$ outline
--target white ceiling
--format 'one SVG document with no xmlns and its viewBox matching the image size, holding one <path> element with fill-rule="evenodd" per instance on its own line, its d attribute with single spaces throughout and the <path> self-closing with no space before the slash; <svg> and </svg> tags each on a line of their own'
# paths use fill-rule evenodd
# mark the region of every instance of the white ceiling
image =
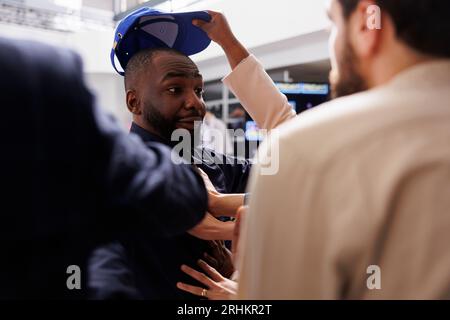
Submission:
<svg viewBox="0 0 450 320">
<path fill-rule="evenodd" d="M 114 0 L 83 0 L 83 6 L 88 7 L 95 8 L 103 10 L 112 11 L 114 10 Z"/>
</svg>

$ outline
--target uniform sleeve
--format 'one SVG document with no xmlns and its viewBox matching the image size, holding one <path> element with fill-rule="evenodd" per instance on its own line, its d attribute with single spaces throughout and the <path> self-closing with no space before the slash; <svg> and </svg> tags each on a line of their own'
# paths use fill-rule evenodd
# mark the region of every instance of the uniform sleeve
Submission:
<svg viewBox="0 0 450 320">
<path fill-rule="evenodd" d="M 223 83 L 227 86 L 240 101 L 242 105 L 250 115 L 256 122 L 260 128 L 270 130 L 276 127 L 290 119 L 297 116 L 292 107 L 288 102 L 287 98 L 279 91 L 258 60 L 252 55 L 243 61 L 227 76 L 223 79 Z"/>
<path fill-rule="evenodd" d="M 249 160 L 243 160 L 232 158 L 231 159 L 236 162 L 233 164 L 226 164 L 222 166 L 222 169 L 226 178 L 226 182 L 227 188 L 228 193 L 246 193 L 247 185 L 249 178 L 252 166 Z M 229 156 L 226 157 L 230 158 Z"/>
</svg>

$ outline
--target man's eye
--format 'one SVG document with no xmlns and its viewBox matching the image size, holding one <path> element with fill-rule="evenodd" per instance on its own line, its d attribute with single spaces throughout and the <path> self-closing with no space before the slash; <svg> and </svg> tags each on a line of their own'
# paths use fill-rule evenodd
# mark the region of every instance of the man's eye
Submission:
<svg viewBox="0 0 450 320">
<path fill-rule="evenodd" d="M 173 88 L 169 88 L 168 91 L 173 94 L 176 94 L 181 92 L 181 88 L 177 87 L 171 87 Z"/>
<path fill-rule="evenodd" d="M 204 92 L 204 89 L 202 88 L 197 88 L 195 91 L 198 96 L 203 96 Z"/>
</svg>

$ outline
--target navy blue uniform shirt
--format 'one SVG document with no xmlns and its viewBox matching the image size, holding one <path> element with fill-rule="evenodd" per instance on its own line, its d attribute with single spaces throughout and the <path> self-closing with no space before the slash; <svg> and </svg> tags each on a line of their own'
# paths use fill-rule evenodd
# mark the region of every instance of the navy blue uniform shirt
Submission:
<svg viewBox="0 0 450 320">
<path fill-rule="evenodd" d="M 195 268 L 197 264 L 197 260 L 203 257 L 203 253 L 209 250 L 207 241 L 198 239 L 186 233 L 178 236 L 162 238 L 153 238 L 144 232 L 140 232 L 98 250 L 92 258 L 90 266 L 93 277 L 91 282 L 93 290 L 93 297 L 99 299 L 124 298 L 161 299 L 200 299 L 195 296 L 180 290 L 175 286 L 178 281 L 199 285 L 196 281 L 183 273 L 180 268 L 183 263 Z M 209 151 L 207 154 L 218 158 L 222 164 L 216 164 L 208 159 L 197 166 L 206 173 L 217 190 L 222 193 L 244 193 L 249 175 L 251 166 L 248 161 L 238 161 L 237 159 Z M 137 135 L 145 142 L 155 142 L 168 143 L 133 123 L 130 132 Z"/>
</svg>

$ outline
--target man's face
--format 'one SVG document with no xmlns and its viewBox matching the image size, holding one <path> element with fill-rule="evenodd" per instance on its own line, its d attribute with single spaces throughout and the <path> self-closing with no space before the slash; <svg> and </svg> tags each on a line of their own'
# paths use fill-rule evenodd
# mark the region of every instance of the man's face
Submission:
<svg viewBox="0 0 450 320">
<path fill-rule="evenodd" d="M 350 36 L 349 27 L 350 21 L 344 17 L 341 5 L 338 0 L 329 0 L 328 3 L 327 13 L 331 21 L 331 32 L 329 40 L 329 47 L 332 69 L 330 73 L 330 81 L 332 94 L 333 98 L 341 97 L 367 90 L 368 86 L 360 71 L 360 60 L 356 55 L 349 38 Z"/>
<path fill-rule="evenodd" d="M 203 100 L 203 80 L 196 65 L 187 57 L 169 52 L 158 52 L 149 66 L 141 76 L 138 95 L 141 99 L 143 116 L 148 125 L 154 129 L 160 136 L 170 141 L 171 136 L 173 131 L 177 129 L 185 129 L 192 133 L 194 132 L 194 122 L 201 122 L 205 114 L 205 104 Z"/>
</svg>

